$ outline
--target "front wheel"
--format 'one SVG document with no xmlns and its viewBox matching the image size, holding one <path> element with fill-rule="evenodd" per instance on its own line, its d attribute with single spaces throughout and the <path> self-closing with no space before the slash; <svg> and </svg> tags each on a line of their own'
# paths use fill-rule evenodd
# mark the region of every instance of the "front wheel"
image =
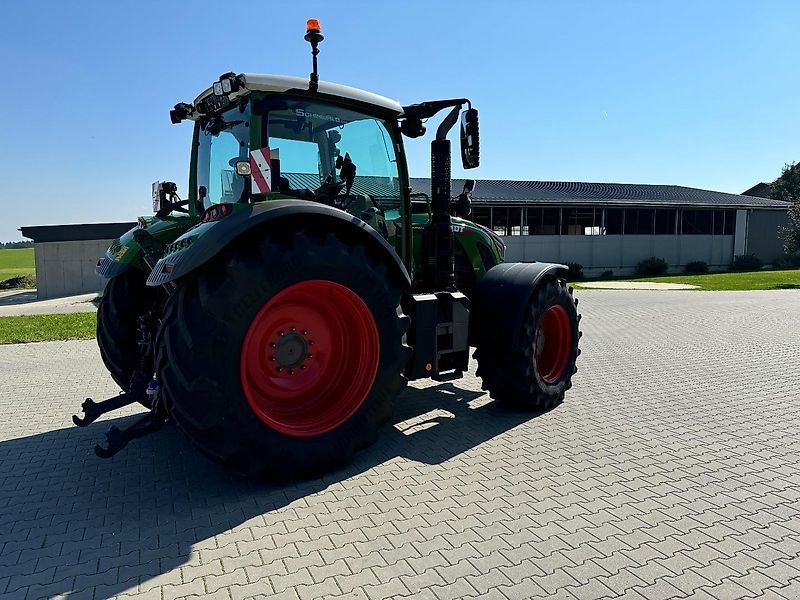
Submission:
<svg viewBox="0 0 800 600">
<path fill-rule="evenodd" d="M 522 322 L 515 324 L 516 340 L 504 339 L 497 335 L 484 335 L 479 344 L 475 356 L 478 361 L 478 375 L 483 379 L 483 387 L 500 403 L 514 408 L 537 411 L 549 410 L 562 402 L 566 391 L 572 387 L 572 377 L 576 370 L 576 360 L 580 353 L 578 345 L 581 334 L 579 327 L 580 316 L 577 311 L 577 302 L 563 280 L 549 277 L 539 283 L 522 314 Z"/>
<path fill-rule="evenodd" d="M 140 366 L 141 357 L 137 327 L 139 317 L 152 309 L 157 298 L 158 290 L 146 286 L 146 274 L 135 268 L 131 268 L 108 282 L 98 308 L 97 315 L 96 337 L 101 357 L 113 379 L 124 391 L 129 392 L 132 375 Z M 145 357 L 144 369 L 152 374 L 152 362 Z"/>
<path fill-rule="evenodd" d="M 264 239 L 241 242 L 178 289 L 167 304 L 157 344 L 157 370 L 167 409 L 176 424 L 201 451 L 244 475 L 286 479 L 310 477 L 349 461 L 356 450 L 373 442 L 378 427 L 390 417 L 395 397 L 406 383 L 402 373 L 410 352 L 403 339 L 409 322 L 400 309 L 401 289 L 390 281 L 383 264 L 368 255 L 365 248 L 336 236 L 303 229 L 293 235 L 275 233 Z"/>
</svg>

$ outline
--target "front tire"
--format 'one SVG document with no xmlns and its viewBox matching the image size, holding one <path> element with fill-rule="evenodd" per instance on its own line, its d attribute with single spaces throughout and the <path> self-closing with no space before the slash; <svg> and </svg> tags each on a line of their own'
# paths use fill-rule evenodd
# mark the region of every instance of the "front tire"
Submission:
<svg viewBox="0 0 800 600">
<path fill-rule="evenodd" d="M 577 302 L 563 279 L 548 277 L 539 283 L 523 314 L 523 321 L 516 326 L 520 334 L 516 343 L 495 335 L 483 336 L 475 354 L 478 364 L 477 374 L 483 379 L 483 386 L 498 403 L 516 409 L 535 411 L 544 411 L 552 409 L 563 401 L 565 392 L 571 388 L 573 374 L 577 371 L 576 360 L 580 353 L 578 345 L 581 334 L 579 330 L 580 316 L 577 311 Z"/>
<path fill-rule="evenodd" d="M 108 281 L 98 308 L 97 317 L 96 337 L 101 357 L 113 379 L 125 392 L 129 392 L 132 375 L 139 366 L 140 356 L 137 327 L 139 317 L 151 309 L 157 297 L 158 290 L 146 286 L 146 275 L 135 268 L 131 268 Z M 152 364 L 144 366 L 152 374 Z"/>
<path fill-rule="evenodd" d="M 166 306 L 157 343 L 156 368 L 168 411 L 176 424 L 201 451 L 246 476 L 288 480 L 315 476 L 334 466 L 348 463 L 355 451 L 372 443 L 378 428 L 390 417 L 395 397 L 407 383 L 402 373 L 410 351 L 403 341 L 409 320 L 400 310 L 401 287 L 389 280 L 385 267 L 361 246 L 332 235 L 304 229 L 293 234 L 274 232 L 265 239 L 243 240 L 191 279 L 181 284 Z"/>
</svg>

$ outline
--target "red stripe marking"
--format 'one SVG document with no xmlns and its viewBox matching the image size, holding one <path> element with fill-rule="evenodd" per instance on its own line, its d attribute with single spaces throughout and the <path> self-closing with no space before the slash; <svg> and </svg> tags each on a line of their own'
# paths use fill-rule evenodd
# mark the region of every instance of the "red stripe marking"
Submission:
<svg viewBox="0 0 800 600">
<path fill-rule="evenodd" d="M 258 149 L 251 152 L 250 160 L 251 170 L 251 174 L 253 181 L 258 189 L 256 193 L 267 193 L 271 191 L 264 175 L 258 165 L 255 157 L 256 153 L 260 153 L 263 161 L 268 165 L 269 163 L 269 157 L 268 150 L 265 154 L 264 149 Z"/>
</svg>

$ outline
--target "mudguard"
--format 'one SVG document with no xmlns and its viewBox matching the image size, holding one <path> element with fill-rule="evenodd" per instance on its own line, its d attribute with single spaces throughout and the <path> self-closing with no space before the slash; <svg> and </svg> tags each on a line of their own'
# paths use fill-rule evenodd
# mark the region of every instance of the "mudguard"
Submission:
<svg viewBox="0 0 800 600">
<path fill-rule="evenodd" d="M 132 267 L 147 271 L 147 267 L 142 257 L 142 248 L 133 235 L 140 227 L 137 225 L 118 238 L 112 241 L 104 256 L 99 259 L 96 265 L 95 271 L 98 276 L 109 279 L 118 276 Z M 164 218 L 148 217 L 144 218 L 147 231 L 160 241 L 167 243 L 172 241 L 192 225 L 197 222 L 196 218 L 182 216 L 174 217 L 169 216 Z"/>
<path fill-rule="evenodd" d="M 547 276 L 555 276 L 566 273 L 568 266 L 552 263 L 536 262 L 532 263 L 503 263 L 493 267 L 487 273 L 478 283 L 471 309 L 470 328 L 470 345 L 475 345 L 482 335 L 498 336 L 502 339 L 513 340 L 513 348 L 518 344 L 526 309 L 540 282 Z"/>
<path fill-rule="evenodd" d="M 119 238 L 112 241 L 104 256 L 99 259 L 96 265 L 95 272 L 98 276 L 109 279 L 115 277 L 128 270 L 131 266 L 140 262 L 141 248 L 132 236 L 137 227 L 134 227 Z"/>
<path fill-rule="evenodd" d="M 303 200 L 292 199 L 288 200 L 275 200 L 254 205 L 236 206 L 233 213 L 218 220 L 200 224 L 188 231 L 167 248 L 167 252 L 155 266 L 147 281 L 147 286 L 157 286 L 174 281 L 190 273 L 211 259 L 245 232 L 262 225 L 282 220 L 290 227 L 289 220 L 304 225 L 319 223 L 328 231 L 343 230 L 377 252 L 382 252 L 391 259 L 388 265 L 389 270 L 394 272 L 406 287 L 410 287 L 411 280 L 405 266 L 395 250 L 380 234 L 359 219 L 339 209 L 322 204 Z"/>
</svg>

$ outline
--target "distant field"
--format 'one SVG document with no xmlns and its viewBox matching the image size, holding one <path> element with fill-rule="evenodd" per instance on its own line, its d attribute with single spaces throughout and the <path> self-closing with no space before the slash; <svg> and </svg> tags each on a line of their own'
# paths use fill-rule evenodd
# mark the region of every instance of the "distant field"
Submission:
<svg viewBox="0 0 800 600">
<path fill-rule="evenodd" d="M 33 248 L 24 248 L 20 249 L 0 249 L 0 282 L 13 277 L 26 275 L 35 273 L 34 252 Z"/>
<path fill-rule="evenodd" d="M 12 250 L 0 249 L 0 290 L 8 289 L 29 288 L 36 287 L 36 282 L 34 278 L 36 274 L 36 267 L 33 258 L 33 248 L 16 248 Z"/>
</svg>

